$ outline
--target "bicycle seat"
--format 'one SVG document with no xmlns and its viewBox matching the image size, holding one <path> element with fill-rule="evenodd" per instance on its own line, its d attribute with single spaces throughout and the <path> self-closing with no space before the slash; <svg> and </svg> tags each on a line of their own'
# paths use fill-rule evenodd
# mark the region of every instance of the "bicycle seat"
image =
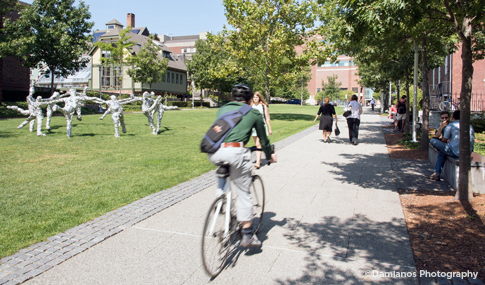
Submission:
<svg viewBox="0 0 485 285">
<path fill-rule="evenodd" d="M 216 175 L 221 178 L 225 178 L 229 176 L 230 175 L 230 171 L 229 170 L 230 164 L 226 162 L 224 162 L 217 165 L 219 165 L 219 166 L 216 171 Z"/>
</svg>

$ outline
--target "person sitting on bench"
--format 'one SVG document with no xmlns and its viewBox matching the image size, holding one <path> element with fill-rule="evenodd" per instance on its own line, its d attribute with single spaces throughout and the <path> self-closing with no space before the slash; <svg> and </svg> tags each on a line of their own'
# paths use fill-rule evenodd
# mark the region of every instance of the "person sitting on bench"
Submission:
<svg viewBox="0 0 485 285">
<path fill-rule="evenodd" d="M 451 156 L 453 158 L 459 158 L 460 125 L 459 123 L 460 115 L 460 110 L 453 111 L 453 123 L 448 124 L 448 126 L 444 128 L 443 137 L 441 140 L 434 138 L 431 139 L 430 143 L 438 152 L 438 156 L 434 170 L 434 172 L 429 178 L 435 181 L 439 181 L 442 169 L 446 160 L 447 156 Z M 470 124 L 470 156 L 474 149 L 474 142 L 475 136 L 474 131 L 472 126 Z"/>
</svg>

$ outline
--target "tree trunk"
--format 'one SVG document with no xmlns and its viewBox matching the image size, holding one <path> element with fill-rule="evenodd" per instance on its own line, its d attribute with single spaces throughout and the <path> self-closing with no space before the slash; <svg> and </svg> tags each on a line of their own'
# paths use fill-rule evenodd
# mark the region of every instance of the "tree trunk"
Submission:
<svg viewBox="0 0 485 285">
<path fill-rule="evenodd" d="M 471 158 L 470 155 L 471 151 L 470 146 L 470 122 L 472 83 L 474 68 L 473 69 L 472 50 L 472 46 L 471 42 L 472 36 L 471 18 L 465 17 L 463 21 L 463 25 L 461 37 L 462 47 L 462 84 L 460 102 L 460 138 L 459 151 L 460 155 L 459 160 L 459 176 L 458 187 L 455 199 L 462 201 L 473 201 L 473 189 L 470 189 L 471 183 L 469 183 L 470 175 Z"/>
<path fill-rule="evenodd" d="M 406 99 L 407 97 L 406 104 L 406 112 L 405 127 L 403 131 L 406 133 L 409 133 L 410 131 L 410 117 L 409 119 L 410 113 L 409 107 L 410 97 L 410 92 L 409 87 L 410 89 L 410 84 L 409 79 L 410 75 L 409 73 L 406 77 L 405 90 L 406 88 Z"/>
<path fill-rule="evenodd" d="M 423 98 L 422 111 L 423 115 L 422 119 L 421 134 L 420 150 L 428 150 L 429 144 L 428 134 L 429 134 L 429 85 L 428 78 L 427 55 L 427 48 L 426 50 L 427 42 L 427 38 L 426 33 L 422 38 L 422 67 L 423 89 Z"/>
<path fill-rule="evenodd" d="M 54 92 L 54 74 L 55 68 L 51 67 L 49 67 L 49 69 L 51 73 L 51 87 L 50 94 L 51 96 Z"/>
<path fill-rule="evenodd" d="M 384 107 L 384 110 L 387 110 L 388 114 L 390 112 L 389 99 L 390 94 L 388 94 L 388 91 L 383 91 L 384 96 L 385 98 L 382 103 L 383 103 Z M 388 90 L 386 87 L 385 83 L 382 87 L 382 90 Z"/>
</svg>

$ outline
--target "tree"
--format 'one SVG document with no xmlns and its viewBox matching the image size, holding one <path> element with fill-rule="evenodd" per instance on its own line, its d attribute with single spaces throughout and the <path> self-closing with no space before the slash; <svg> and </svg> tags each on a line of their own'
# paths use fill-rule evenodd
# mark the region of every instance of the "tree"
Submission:
<svg viewBox="0 0 485 285">
<path fill-rule="evenodd" d="M 223 33 L 227 52 L 231 54 L 237 61 L 239 70 L 248 70 L 250 80 L 257 85 L 261 84 L 264 88 L 265 96 L 268 101 L 270 97 L 270 88 L 277 77 L 285 76 L 286 81 L 299 75 L 297 72 L 281 73 L 285 68 L 281 65 L 287 65 L 280 59 L 285 58 L 289 60 L 292 66 L 301 67 L 310 65 L 309 61 L 313 58 L 308 51 L 304 51 L 298 56 L 294 48 L 305 43 L 305 37 L 309 36 L 308 30 L 312 28 L 314 24 L 313 1 L 279 0 L 224 0 L 225 14 L 229 24 L 237 30 L 230 30 L 224 28 Z"/>
<path fill-rule="evenodd" d="M 74 0 L 34 0 L 32 5 L 24 7 L 18 4 L 20 18 L 16 21 L 6 18 L 4 22 L 4 34 L 6 38 L 6 42 L 0 42 L 0 52 L 1 56 L 12 55 L 22 60 L 24 65 L 31 68 L 48 68 L 47 72 L 52 74 L 51 85 L 51 94 L 54 88 L 54 76 L 64 77 L 75 73 L 86 66 L 90 59 L 81 56 L 88 51 L 91 37 L 89 33 L 94 22 L 87 22 L 91 15 L 83 1 L 79 1 L 79 6 L 74 6 Z"/>
<path fill-rule="evenodd" d="M 246 81 L 243 77 L 243 73 L 236 69 L 237 65 L 236 61 L 223 48 L 225 39 L 222 37 L 209 34 L 206 41 L 200 40 L 196 41 L 195 47 L 197 52 L 193 55 L 191 60 L 187 64 L 187 71 L 194 81 L 197 88 L 204 89 L 217 90 L 221 92 L 229 92 L 232 90 L 232 86 L 241 81 Z M 222 69 L 232 68 L 232 70 L 228 72 L 221 72 Z"/>
<path fill-rule="evenodd" d="M 324 98 L 329 97 L 330 100 L 333 101 L 340 99 L 340 87 L 343 83 L 337 81 L 338 76 L 334 74 L 331 76 L 327 76 L 328 83 L 325 83 L 324 79 L 323 81 L 322 79 L 322 91 L 318 92 L 314 98 L 320 101 L 323 101 Z"/>
<path fill-rule="evenodd" d="M 121 98 L 121 94 L 123 73 L 123 67 L 130 64 L 131 57 L 132 53 L 132 47 L 137 43 L 133 41 L 128 41 L 131 37 L 130 35 L 126 35 L 131 32 L 131 27 L 128 27 L 120 31 L 118 40 L 113 42 L 108 42 L 98 41 L 93 44 L 106 53 L 104 57 L 101 57 L 101 62 L 107 65 L 111 65 L 110 68 L 113 67 L 113 72 L 115 72 L 117 81 L 115 81 L 114 86 L 115 88 L 119 88 L 119 98 Z"/>
<path fill-rule="evenodd" d="M 127 74 L 136 82 L 146 83 L 150 85 L 150 91 L 151 91 L 153 83 L 161 82 L 166 72 L 168 65 L 168 58 L 164 58 L 162 50 L 154 41 L 154 36 L 150 35 L 145 44 L 141 48 L 137 55 L 130 57 L 129 62 L 135 67 L 127 70 Z"/>
<path fill-rule="evenodd" d="M 472 84 L 473 75 L 474 71 L 473 66 L 473 61 L 479 59 L 483 59 L 484 55 L 483 51 L 484 43 L 485 2 L 480 0 L 459 0 L 455 1 L 441 0 L 430 0 L 429 14 L 428 19 L 445 23 L 454 28 L 455 34 L 460 40 L 462 51 L 462 79 L 460 101 L 460 107 L 461 111 L 460 118 L 460 154 L 465 154 L 459 157 L 459 180 L 458 187 L 455 199 L 462 201 L 469 201 L 473 200 L 473 191 L 469 188 L 471 175 L 470 174 L 471 157 L 466 154 L 471 152 L 470 139 L 470 123 Z"/>
</svg>

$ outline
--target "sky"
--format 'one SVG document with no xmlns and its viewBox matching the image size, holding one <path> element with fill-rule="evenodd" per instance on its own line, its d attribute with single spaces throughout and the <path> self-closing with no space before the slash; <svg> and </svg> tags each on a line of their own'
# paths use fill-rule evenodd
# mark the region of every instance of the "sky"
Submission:
<svg viewBox="0 0 485 285">
<path fill-rule="evenodd" d="M 210 32 L 215 33 L 220 32 L 227 23 L 224 13 L 224 7 L 221 0 L 184 0 L 180 1 L 156 0 L 84 0 L 84 3 L 89 6 L 91 17 L 90 21 L 94 21 L 93 31 L 98 30 L 105 30 L 105 24 L 113 19 L 117 20 L 126 27 L 127 14 L 131 13 L 135 14 L 135 26 L 140 27 L 147 27 L 150 33 L 164 34 L 170 36 L 176 36 L 197 35 L 201 32 Z M 21 0 L 32 5 L 33 0 Z M 79 0 L 76 0 L 75 6 L 79 6 Z"/>
</svg>

